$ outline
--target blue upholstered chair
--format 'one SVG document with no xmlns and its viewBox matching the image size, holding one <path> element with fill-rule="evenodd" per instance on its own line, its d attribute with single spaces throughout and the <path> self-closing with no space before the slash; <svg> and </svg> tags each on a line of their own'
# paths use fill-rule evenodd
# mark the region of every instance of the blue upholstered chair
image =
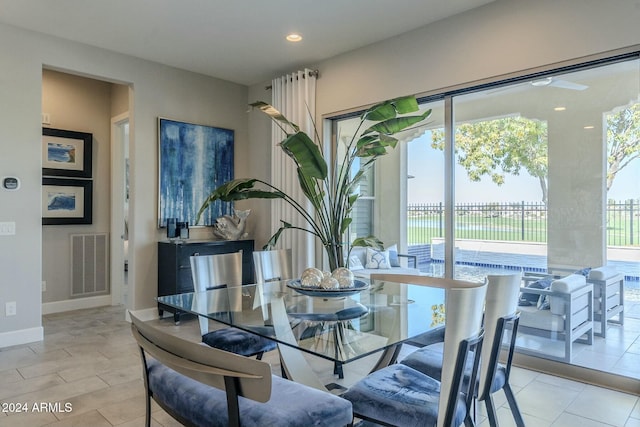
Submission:
<svg viewBox="0 0 640 427">
<path fill-rule="evenodd" d="M 382 282 L 410 283 L 445 289 L 445 327 L 443 351 L 445 355 L 440 381 L 403 364 L 393 364 L 373 372 L 348 389 L 342 396 L 352 402 L 355 416 L 368 422 L 392 426 L 425 426 L 448 427 L 461 425 L 474 426 L 470 409 L 473 405 L 475 383 L 479 368 L 484 332 L 481 327 L 483 306 L 487 289 L 486 283 L 476 283 L 423 276 L 386 274 L 388 275 L 371 275 L 372 285 Z M 466 368 L 470 370 L 470 381 L 463 381 Z M 425 322 L 432 320 L 425 316 Z"/>
<path fill-rule="evenodd" d="M 509 383 L 509 378 L 516 340 L 519 318 L 519 313 L 516 313 L 519 289 L 521 280 L 521 274 L 511 275 L 488 275 L 487 280 L 487 291 L 485 309 L 484 324 L 486 335 L 478 386 L 478 400 L 485 402 L 490 425 L 494 427 L 498 425 L 492 394 L 500 390 L 504 391 L 517 427 L 523 427 L 524 423 L 513 392 Z M 436 379 L 440 380 L 443 361 L 442 349 L 437 345 L 429 345 L 410 354 L 400 362 Z M 508 343 L 506 364 L 499 364 L 499 358 L 506 330 L 510 330 L 510 338 Z M 465 381 L 469 381 L 470 371 L 467 371 Z"/>
<path fill-rule="evenodd" d="M 368 422 L 388 426 L 417 427 L 428 427 L 440 425 L 450 427 L 457 427 L 463 424 L 470 426 L 474 425 L 469 408 L 473 407 L 474 391 L 468 381 L 463 382 L 465 370 L 469 370 L 472 379 L 478 374 L 483 336 L 482 332 L 478 335 L 460 341 L 449 395 L 441 395 L 441 382 L 408 366 L 401 364 L 394 364 L 370 374 L 348 389 L 342 397 L 352 402 L 354 416 Z M 443 416 L 439 409 L 441 399 L 446 399 L 446 409 Z"/>
<path fill-rule="evenodd" d="M 524 427 L 524 422 L 509 382 L 509 378 L 514 351 L 519 315 L 519 313 L 498 318 L 495 338 L 492 343 L 486 342 L 484 347 L 490 351 L 489 356 L 488 371 L 486 375 L 489 379 L 478 392 L 478 400 L 484 401 L 487 411 L 490 426 L 498 426 L 495 406 L 493 402 L 492 394 L 500 390 L 504 391 L 517 427 Z M 439 380 L 442 366 L 442 351 L 435 346 L 428 346 L 414 352 L 401 361 L 401 363 Z M 511 330 L 506 363 L 500 365 L 499 360 L 504 334 L 506 330 Z M 468 367 L 465 376 L 465 381 L 469 381 L 470 370 Z"/>
<path fill-rule="evenodd" d="M 230 426 L 256 427 L 273 426 L 306 427 L 310 426 L 331 427 L 350 425 L 352 419 L 352 407 L 349 402 L 337 396 L 274 376 L 268 363 L 244 357 L 182 339 L 154 327 L 132 316 L 132 332 L 140 348 L 146 394 L 146 427 L 151 425 L 151 399 L 183 425 L 215 427 Z"/>
<path fill-rule="evenodd" d="M 206 311 L 210 313 L 226 313 L 232 317 L 234 311 L 240 311 L 242 302 L 242 251 L 232 253 L 190 257 L 191 269 L 195 292 L 202 292 L 213 289 L 227 287 L 230 300 L 222 302 L 217 307 L 206 307 Z M 200 316 L 199 321 L 202 341 L 212 347 L 246 356 L 255 356 L 261 360 L 263 353 L 276 349 L 276 343 L 268 338 L 232 327 L 222 328 L 209 332 L 209 322 L 207 318 Z M 271 327 L 255 327 L 263 335 L 274 335 Z"/>
</svg>

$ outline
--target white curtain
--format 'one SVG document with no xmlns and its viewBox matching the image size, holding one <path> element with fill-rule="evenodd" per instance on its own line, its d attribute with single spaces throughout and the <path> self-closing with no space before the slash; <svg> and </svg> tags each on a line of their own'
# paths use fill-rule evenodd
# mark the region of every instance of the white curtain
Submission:
<svg viewBox="0 0 640 427">
<path fill-rule="evenodd" d="M 299 126 L 301 130 L 313 138 L 315 134 L 312 121 L 315 117 L 316 72 L 308 69 L 300 71 L 277 78 L 272 81 L 272 105 L 291 121 Z M 277 145 L 284 139 L 284 133 L 274 124 L 272 128 L 272 139 L 273 145 L 271 163 L 271 183 L 299 202 L 309 213 L 313 209 L 300 189 L 295 164 Z M 299 230 L 286 230 L 280 237 L 277 248 L 292 248 L 292 266 L 294 277 L 298 277 L 305 268 L 315 266 L 315 239 L 313 235 Z M 271 205 L 271 229 L 273 234 L 281 225 L 281 219 L 293 225 L 307 229 L 308 225 L 298 213 L 286 203 L 282 201 L 274 200 Z"/>
</svg>

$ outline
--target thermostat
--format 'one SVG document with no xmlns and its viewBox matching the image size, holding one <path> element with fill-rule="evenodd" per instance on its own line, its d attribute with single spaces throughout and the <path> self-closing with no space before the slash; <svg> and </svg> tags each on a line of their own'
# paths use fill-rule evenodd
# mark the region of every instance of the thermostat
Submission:
<svg viewBox="0 0 640 427">
<path fill-rule="evenodd" d="M 19 178 L 15 177 L 3 177 L 2 180 L 2 187 L 7 190 L 14 191 L 19 189 L 20 187 L 20 182 Z"/>
</svg>

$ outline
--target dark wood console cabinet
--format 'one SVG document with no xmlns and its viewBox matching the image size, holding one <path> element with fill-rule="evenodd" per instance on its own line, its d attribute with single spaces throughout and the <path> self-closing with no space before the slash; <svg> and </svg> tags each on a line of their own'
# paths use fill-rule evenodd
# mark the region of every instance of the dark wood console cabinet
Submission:
<svg viewBox="0 0 640 427">
<path fill-rule="evenodd" d="M 194 291 L 190 265 L 190 256 L 197 255 L 209 255 L 235 252 L 242 250 L 242 284 L 253 283 L 253 260 L 254 240 L 224 241 L 177 241 L 164 241 L 158 242 L 158 296 L 164 296 Z M 158 303 L 158 310 L 161 318 L 164 311 L 174 312 L 174 320 L 178 323 L 181 313 L 172 308 Z"/>
</svg>

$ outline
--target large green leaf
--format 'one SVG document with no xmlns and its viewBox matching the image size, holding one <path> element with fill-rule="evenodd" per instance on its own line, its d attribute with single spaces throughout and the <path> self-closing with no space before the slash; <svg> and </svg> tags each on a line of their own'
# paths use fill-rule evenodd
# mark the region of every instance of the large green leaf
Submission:
<svg viewBox="0 0 640 427">
<path fill-rule="evenodd" d="M 419 110 L 417 99 L 413 96 L 407 96 L 389 100 L 373 106 L 362 115 L 362 120 L 381 121 L 390 119 L 395 117 L 399 114 L 405 114 L 414 112 Z"/>
<path fill-rule="evenodd" d="M 417 100 L 414 96 L 405 96 L 407 97 L 402 97 L 391 100 L 391 102 L 395 107 L 399 115 L 400 114 L 405 114 L 414 112 L 419 110 L 419 106 Z"/>
<path fill-rule="evenodd" d="M 285 194 L 277 190 L 269 190 L 255 189 L 255 184 L 262 181 L 255 179 L 236 179 L 225 183 L 213 190 L 209 195 L 198 211 L 196 218 L 196 225 L 198 222 L 203 212 L 208 208 L 210 204 L 218 200 L 226 202 L 231 202 L 241 200 L 262 198 L 260 199 L 281 199 L 285 198 Z"/>
<path fill-rule="evenodd" d="M 281 220 L 283 224 L 283 226 L 278 229 L 270 238 L 268 242 L 263 246 L 263 250 L 267 250 L 273 248 L 277 243 L 283 231 L 290 228 L 294 228 L 291 224 Z"/>
<path fill-rule="evenodd" d="M 342 223 L 340 230 L 340 234 L 344 234 L 352 222 L 352 218 L 348 217 L 344 217 Z"/>
<path fill-rule="evenodd" d="M 424 120 L 430 116 L 432 110 L 428 109 L 423 114 L 415 116 L 406 116 L 391 118 L 380 122 L 371 126 L 363 132 L 363 136 L 372 132 L 377 132 L 388 135 L 392 135 L 410 127 Z"/>
<path fill-rule="evenodd" d="M 315 144 L 306 133 L 300 131 L 289 136 L 283 141 L 280 144 L 284 152 L 295 160 L 305 176 L 324 180 L 327 176 L 328 170 L 327 164 L 320 151 L 318 145 Z"/>
<path fill-rule="evenodd" d="M 362 247 L 373 247 L 380 250 L 384 249 L 384 243 L 375 236 L 364 237 L 356 238 L 351 244 L 352 248 L 357 246 Z"/>
<path fill-rule="evenodd" d="M 396 138 L 389 136 L 380 134 L 380 137 L 373 140 L 367 144 L 362 146 L 356 151 L 355 155 L 359 157 L 368 157 L 385 155 L 388 152 L 385 150 L 389 147 L 395 148 L 398 142 Z"/>
<path fill-rule="evenodd" d="M 296 132 L 299 131 L 299 127 L 295 123 L 291 122 L 280 112 L 276 108 L 269 104 L 261 101 L 258 101 L 250 104 L 251 107 L 258 108 L 270 117 L 277 123 L 282 123 L 291 126 Z M 285 129 L 283 128 L 287 134 Z"/>
<path fill-rule="evenodd" d="M 299 167 L 297 170 L 299 183 L 302 190 L 305 195 L 311 202 L 314 208 L 318 209 L 321 207 L 324 195 L 324 193 L 318 190 L 318 188 L 315 184 L 315 179 L 308 176 L 304 174 L 303 170 Z"/>
</svg>

